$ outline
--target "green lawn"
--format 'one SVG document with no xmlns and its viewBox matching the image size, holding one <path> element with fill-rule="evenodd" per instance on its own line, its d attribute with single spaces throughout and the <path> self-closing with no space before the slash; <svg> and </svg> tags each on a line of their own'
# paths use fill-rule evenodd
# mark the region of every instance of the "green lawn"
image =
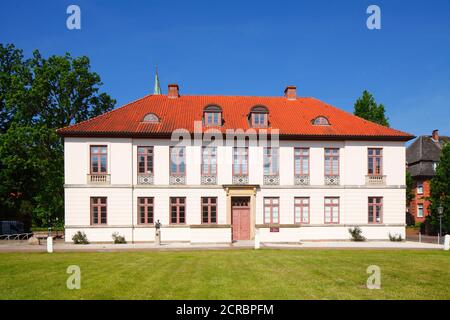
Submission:
<svg viewBox="0 0 450 320">
<path fill-rule="evenodd" d="M 0 299 L 450 299 L 450 253 L 445 251 L 355 250 L 261 250 L 193 251 L 86 253 L 0 253 Z M 381 269 L 381 290 L 370 290 L 365 287 L 367 277 L 366 268 L 370 265 L 378 265 Z M 69 265 L 78 265 L 81 269 L 81 290 L 70 290 L 66 288 L 67 275 L 66 270 Z"/>
</svg>

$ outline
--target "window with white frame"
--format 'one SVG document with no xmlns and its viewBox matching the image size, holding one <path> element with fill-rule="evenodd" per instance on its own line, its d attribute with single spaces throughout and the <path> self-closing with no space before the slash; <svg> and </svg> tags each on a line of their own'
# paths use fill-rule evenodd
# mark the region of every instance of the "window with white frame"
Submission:
<svg viewBox="0 0 450 320">
<path fill-rule="evenodd" d="M 423 208 L 424 210 L 423 205 L 424 204 L 417 204 L 417 217 L 422 218 L 424 215 Z"/>
<path fill-rule="evenodd" d="M 294 222 L 297 224 L 308 224 L 309 222 L 309 197 L 295 197 L 294 202 Z"/>
<path fill-rule="evenodd" d="M 294 167 L 295 175 L 309 175 L 309 148 L 295 148 L 294 151 Z"/>
<path fill-rule="evenodd" d="M 330 224 L 339 223 L 339 198 L 337 197 L 325 197 L 324 221 L 326 224 Z"/>
<path fill-rule="evenodd" d="M 423 183 L 422 181 L 418 181 L 417 184 L 417 194 L 423 194 Z"/>
</svg>

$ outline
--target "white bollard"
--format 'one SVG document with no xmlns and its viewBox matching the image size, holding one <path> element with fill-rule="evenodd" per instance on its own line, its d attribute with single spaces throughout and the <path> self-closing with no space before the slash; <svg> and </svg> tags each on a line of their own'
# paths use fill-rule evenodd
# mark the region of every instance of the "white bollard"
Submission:
<svg viewBox="0 0 450 320">
<path fill-rule="evenodd" d="M 53 238 L 51 237 L 47 237 L 47 252 L 49 253 L 53 253 Z"/>
<path fill-rule="evenodd" d="M 444 241 L 444 250 L 448 251 L 450 248 L 450 236 L 448 233 L 446 236 L 445 234 Z"/>
<path fill-rule="evenodd" d="M 256 228 L 255 231 L 254 247 L 255 249 L 259 249 L 260 247 L 260 239 L 259 228 Z"/>
</svg>

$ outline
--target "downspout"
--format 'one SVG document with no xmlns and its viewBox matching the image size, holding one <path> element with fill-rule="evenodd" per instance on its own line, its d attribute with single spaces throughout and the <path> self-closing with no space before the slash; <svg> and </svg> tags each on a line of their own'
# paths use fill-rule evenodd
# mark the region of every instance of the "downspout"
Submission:
<svg viewBox="0 0 450 320">
<path fill-rule="evenodd" d="M 132 153 L 131 151 L 131 170 L 132 174 L 131 187 L 131 206 L 132 204 L 131 212 L 131 216 L 132 234 L 132 244 L 134 244 L 134 216 L 133 212 L 134 208 L 134 181 L 133 162 L 133 155 L 134 151 L 133 144 L 133 137 L 131 140 Z"/>
</svg>

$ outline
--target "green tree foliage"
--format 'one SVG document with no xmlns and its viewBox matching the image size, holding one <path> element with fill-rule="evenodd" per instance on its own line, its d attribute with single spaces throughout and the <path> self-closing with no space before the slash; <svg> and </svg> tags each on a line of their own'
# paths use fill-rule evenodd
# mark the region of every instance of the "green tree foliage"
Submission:
<svg viewBox="0 0 450 320">
<path fill-rule="evenodd" d="M 429 227 L 430 233 L 435 234 L 439 231 L 439 223 L 438 208 L 441 204 L 443 208 L 442 227 L 443 234 L 450 232 L 450 143 L 447 143 L 443 148 L 436 170 L 436 176 L 431 180 L 430 189 L 430 214 L 426 218 L 426 223 Z"/>
<path fill-rule="evenodd" d="M 385 114 L 385 109 L 383 104 L 377 104 L 372 94 L 365 90 L 364 89 L 362 96 L 358 98 L 354 105 L 354 114 L 369 121 L 377 123 L 381 125 L 389 127 L 388 119 Z"/>
<path fill-rule="evenodd" d="M 414 198 L 413 187 L 413 179 L 411 175 L 407 170 L 406 172 L 406 196 L 407 204 L 409 204 L 412 200 Z"/>
<path fill-rule="evenodd" d="M 89 59 L 85 56 L 74 58 L 69 54 L 62 56 L 52 56 L 46 59 L 36 49 L 30 59 L 25 59 L 22 51 L 11 45 L 0 45 L 0 219 L 18 219 L 39 226 L 46 226 L 49 219 L 54 222 L 56 218 L 63 224 L 63 141 L 55 133 L 55 129 L 91 118 L 114 108 L 115 102 L 109 95 L 99 92 L 102 83 L 99 75 L 91 71 Z"/>
</svg>

